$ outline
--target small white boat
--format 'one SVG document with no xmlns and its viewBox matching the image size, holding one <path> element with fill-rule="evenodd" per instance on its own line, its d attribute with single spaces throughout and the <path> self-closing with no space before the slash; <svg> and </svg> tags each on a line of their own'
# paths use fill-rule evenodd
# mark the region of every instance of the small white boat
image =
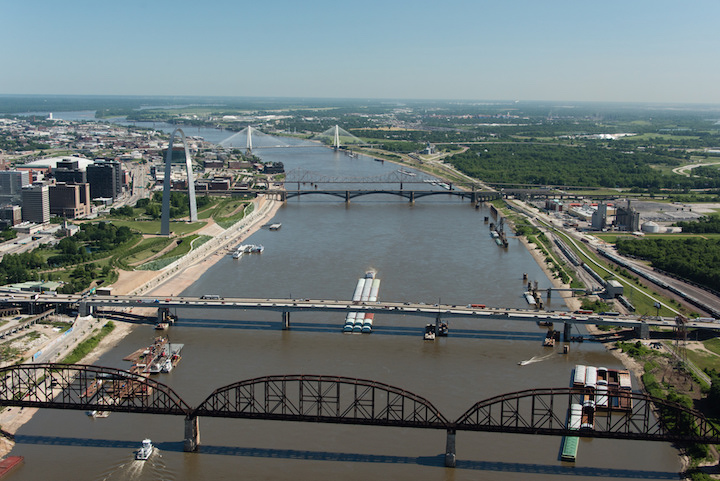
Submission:
<svg viewBox="0 0 720 481">
<path fill-rule="evenodd" d="M 152 455 L 154 448 L 150 439 L 144 439 L 140 448 L 135 454 L 135 460 L 146 460 Z"/>
<path fill-rule="evenodd" d="M 86 411 L 86 415 L 90 417 L 97 418 L 106 418 L 110 415 L 110 411 L 104 411 L 92 410 L 90 411 Z"/>
<path fill-rule="evenodd" d="M 172 371 L 173 367 L 174 367 L 170 358 L 169 358 L 162 364 L 161 371 L 163 373 L 168 373 Z"/>
</svg>

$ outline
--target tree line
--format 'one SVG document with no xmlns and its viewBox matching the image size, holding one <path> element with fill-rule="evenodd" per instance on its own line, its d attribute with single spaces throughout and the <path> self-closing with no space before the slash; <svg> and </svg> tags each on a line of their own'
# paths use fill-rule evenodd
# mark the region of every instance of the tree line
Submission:
<svg viewBox="0 0 720 481">
<path fill-rule="evenodd" d="M 632 239 L 618 238 L 616 242 L 617 251 L 621 254 L 651 261 L 652 266 L 713 289 L 720 285 L 720 239 L 687 238 L 683 239 L 650 238 L 640 239 Z"/>
</svg>

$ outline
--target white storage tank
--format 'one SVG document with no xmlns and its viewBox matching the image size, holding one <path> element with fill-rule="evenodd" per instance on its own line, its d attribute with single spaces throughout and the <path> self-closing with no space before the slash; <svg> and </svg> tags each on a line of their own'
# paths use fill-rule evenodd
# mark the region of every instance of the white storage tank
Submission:
<svg viewBox="0 0 720 481">
<path fill-rule="evenodd" d="M 652 221 L 647 221 L 649 222 L 644 223 L 641 228 L 642 231 L 648 233 L 658 233 L 663 232 L 664 229 L 658 224 Z"/>
</svg>

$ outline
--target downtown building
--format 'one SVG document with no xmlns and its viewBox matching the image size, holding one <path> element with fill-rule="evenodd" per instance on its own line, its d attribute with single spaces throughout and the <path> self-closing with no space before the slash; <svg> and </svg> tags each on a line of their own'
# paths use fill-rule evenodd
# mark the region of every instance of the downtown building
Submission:
<svg viewBox="0 0 720 481">
<path fill-rule="evenodd" d="M 22 188 L 31 183 L 30 178 L 30 174 L 26 171 L 11 170 L 9 171 L 0 171 L 0 205 L 20 205 L 22 201 Z"/>
<path fill-rule="evenodd" d="M 98 160 L 92 164 L 88 165 L 86 170 L 87 176 L 87 181 L 90 185 L 90 193 L 91 199 L 110 199 L 114 200 L 121 195 L 123 186 L 124 176 L 120 163 L 116 161 Z"/>
<path fill-rule="evenodd" d="M 22 188 L 22 220 L 39 224 L 43 224 L 49 222 L 50 218 L 50 209 L 49 186 L 41 182 L 40 181 Z"/>
<path fill-rule="evenodd" d="M 90 187 L 88 183 L 71 183 L 60 182 L 49 187 L 50 214 L 58 217 L 71 218 L 85 217 L 91 213 L 91 206 Z"/>
</svg>

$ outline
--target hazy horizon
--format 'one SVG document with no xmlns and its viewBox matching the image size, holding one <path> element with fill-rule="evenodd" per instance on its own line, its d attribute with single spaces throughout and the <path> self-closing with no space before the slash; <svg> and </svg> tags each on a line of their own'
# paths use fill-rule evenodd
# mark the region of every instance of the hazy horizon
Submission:
<svg viewBox="0 0 720 481">
<path fill-rule="evenodd" d="M 516 1 L 381 2 L 373 0 L 354 5 L 322 0 L 300 3 L 283 0 L 248 3 L 216 0 L 200 4 L 183 1 L 128 2 L 114 3 L 71 0 L 64 2 L 7 2 L 0 9 L 6 22 L 0 34 L 4 48 L 4 67 L 0 73 L 0 92 L 9 95 L 55 95 L 229 97 L 303 99 L 588 102 L 690 104 L 720 104 L 720 66 L 714 60 L 720 48 L 720 38 L 712 33 L 720 13 L 720 2 L 701 0 L 687 5 L 668 1 L 606 2 L 602 4 L 557 0 L 552 2 Z"/>
</svg>

